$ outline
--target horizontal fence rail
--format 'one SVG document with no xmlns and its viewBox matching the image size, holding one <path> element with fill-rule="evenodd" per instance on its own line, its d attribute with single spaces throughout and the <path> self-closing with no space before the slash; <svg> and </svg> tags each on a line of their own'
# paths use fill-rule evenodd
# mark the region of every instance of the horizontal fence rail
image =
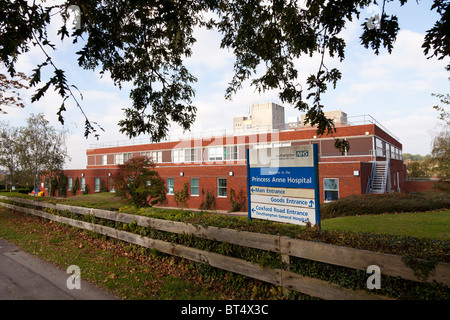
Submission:
<svg viewBox="0 0 450 320">
<path fill-rule="evenodd" d="M 289 257 L 297 257 L 360 270 L 364 270 L 371 265 L 377 265 L 383 275 L 397 276 L 409 280 L 419 281 L 415 275 L 413 270 L 405 266 L 401 256 L 351 248 L 303 240 L 295 239 L 289 237 L 257 233 L 210 226 L 200 226 L 187 223 L 97 209 L 39 202 L 33 200 L 0 196 L 0 199 L 10 200 L 17 203 L 86 215 L 128 224 L 133 222 L 142 227 L 149 227 L 156 230 L 180 234 L 189 234 L 208 239 L 282 254 L 283 261 L 289 262 Z M 55 215 L 43 211 L 1 202 L 1 206 L 14 210 L 36 215 L 44 218 L 102 234 L 114 238 L 197 262 L 210 264 L 211 266 L 240 274 L 324 299 L 387 299 L 387 297 L 369 293 L 362 290 L 347 289 L 323 280 L 306 277 L 286 270 L 264 268 L 255 263 L 240 259 L 147 237 L 101 225 Z M 450 263 L 438 263 L 429 276 L 426 282 L 440 282 L 448 286 L 450 285 Z"/>
</svg>

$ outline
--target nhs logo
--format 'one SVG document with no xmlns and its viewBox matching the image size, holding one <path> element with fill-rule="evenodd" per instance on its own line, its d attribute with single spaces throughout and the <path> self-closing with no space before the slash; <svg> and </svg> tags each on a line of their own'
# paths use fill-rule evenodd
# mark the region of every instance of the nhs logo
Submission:
<svg viewBox="0 0 450 320">
<path fill-rule="evenodd" d="M 308 150 L 299 150 L 301 151 L 296 151 L 296 157 L 308 157 L 309 153 Z"/>
</svg>

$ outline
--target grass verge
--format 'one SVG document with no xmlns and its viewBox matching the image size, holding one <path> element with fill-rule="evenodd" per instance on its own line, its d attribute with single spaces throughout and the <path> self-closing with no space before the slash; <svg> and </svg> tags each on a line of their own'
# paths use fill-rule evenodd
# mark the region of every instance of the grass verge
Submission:
<svg viewBox="0 0 450 320">
<path fill-rule="evenodd" d="M 442 240 L 450 240 L 450 210 L 444 210 L 442 211 L 420 212 L 411 213 L 389 214 L 342 217 L 335 218 L 322 221 L 322 228 L 325 230 L 340 230 L 358 233 L 360 232 L 377 233 L 391 234 L 395 235 L 419 237 Z"/>
<path fill-rule="evenodd" d="M 91 233 L 77 230 L 34 217 L 38 221 L 61 230 L 69 230 L 74 233 L 67 236 L 49 235 L 47 240 L 40 235 L 45 231 L 38 231 L 37 240 L 25 240 L 25 245 L 36 242 L 36 247 L 31 247 L 32 253 L 56 263 L 64 269 L 71 264 L 79 265 L 85 278 L 105 287 L 111 286 L 110 291 L 124 299 L 272 299 L 311 298 L 292 294 L 285 295 L 279 288 L 247 278 L 218 270 L 201 264 L 197 264 L 124 243 Z M 354 233 L 338 230 L 319 230 L 299 228 L 287 231 L 297 231 L 296 238 L 378 251 L 424 258 L 434 263 L 438 261 L 448 262 L 449 240 L 439 241 L 404 236 L 378 235 L 367 233 Z M 130 210 L 135 214 L 162 216 L 167 219 L 202 224 L 213 222 L 224 227 L 236 226 L 242 228 L 266 227 L 273 232 L 279 224 L 262 221 L 242 221 L 235 217 L 226 217 L 216 214 L 192 212 L 184 210 L 157 210 L 151 208 L 143 210 Z M 311 272 L 315 275 L 320 268 L 324 279 L 347 287 L 352 280 L 363 289 L 365 285 L 365 279 L 353 271 L 342 271 L 336 281 L 336 268 L 331 266 L 311 265 L 298 259 L 290 265 L 302 271 Z M 441 287 L 437 289 L 420 284 L 400 284 L 396 283 L 386 286 L 387 294 L 396 288 L 403 288 L 400 292 L 411 291 L 419 293 L 420 299 L 427 299 L 431 297 L 448 297 L 448 287 L 443 295 Z M 20 239 L 36 232 L 36 227 L 32 233 L 19 228 L 14 234 Z M 87 259 L 77 263 L 67 261 L 67 256 L 77 259 Z M 0 218 L 0 238 L 3 233 L 8 234 L 7 230 L 3 229 L 3 222 Z M 90 271 L 98 268 L 91 266 L 99 261 L 101 271 Z M 253 253 L 236 248 L 236 253 L 244 254 Z M 21 228 L 31 222 L 26 221 L 17 223 Z M 184 238 L 180 236 L 171 240 L 184 242 Z M 266 255 L 262 255 L 263 262 L 268 263 Z M 397 292 L 394 297 L 406 298 Z M 162 262 L 155 267 L 153 260 Z M 76 240 L 87 239 L 79 245 Z M 233 248 L 220 246 L 220 250 Z M 77 253 L 69 254 L 73 249 Z M 296 227 L 283 225 L 282 227 Z M 104 269 L 106 263 L 109 267 Z M 362 276 L 367 276 L 361 271 Z M 125 226 L 131 228 L 131 224 Z"/>
<path fill-rule="evenodd" d="M 15 244 L 27 252 L 64 270 L 70 265 L 74 264 L 80 267 L 82 278 L 95 284 L 122 299 L 133 300 L 205 300 L 220 299 L 224 300 L 233 299 L 284 299 L 302 296 L 297 294 L 285 295 L 280 289 L 262 282 L 220 270 L 212 273 L 208 266 L 191 262 L 117 240 L 57 223 L 41 218 L 0 208 L 0 238 Z"/>
</svg>

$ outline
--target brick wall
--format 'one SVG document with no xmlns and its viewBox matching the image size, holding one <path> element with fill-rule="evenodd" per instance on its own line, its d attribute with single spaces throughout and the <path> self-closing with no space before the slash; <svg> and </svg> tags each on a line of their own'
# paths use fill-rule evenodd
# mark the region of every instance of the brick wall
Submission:
<svg viewBox="0 0 450 320">
<path fill-rule="evenodd" d="M 355 194 L 361 194 L 365 193 L 371 170 L 373 136 L 376 135 L 401 148 L 401 144 L 397 142 L 385 132 L 373 124 L 337 126 L 334 137 L 345 138 L 351 143 L 351 149 L 347 156 L 343 157 L 334 147 L 334 138 L 326 135 L 316 136 L 316 128 L 307 128 L 270 134 L 215 137 L 208 139 L 186 140 L 180 141 L 112 147 L 86 150 L 88 168 L 76 170 L 65 170 L 66 177 L 77 178 L 81 179 L 83 174 L 91 193 L 95 192 L 95 178 L 99 178 L 109 189 L 111 177 L 117 169 L 114 160 L 115 154 L 129 153 L 133 156 L 139 156 L 142 151 L 161 150 L 161 159 L 165 162 L 157 163 L 156 168 L 166 183 L 168 178 L 174 179 L 174 193 L 182 190 L 184 183 L 188 183 L 190 188 L 191 178 L 197 178 L 199 183 L 199 195 L 190 197 L 187 204 L 191 208 L 199 208 L 205 197 L 207 192 L 212 192 L 216 200 L 216 208 L 220 210 L 230 210 L 230 199 L 218 195 L 218 179 L 226 179 L 228 197 L 231 189 L 238 193 L 242 191 L 246 194 L 247 187 L 246 164 L 242 157 L 246 148 L 251 148 L 253 143 L 264 143 L 274 141 L 290 141 L 292 145 L 296 145 L 318 143 L 321 156 L 319 167 L 319 185 L 321 202 L 324 202 L 324 178 L 338 179 L 339 192 L 339 198 Z M 171 150 L 175 148 L 203 148 L 216 145 L 238 145 L 238 156 L 240 160 L 211 162 L 203 152 L 203 160 L 200 155 L 193 163 L 171 163 Z M 402 190 L 405 178 L 405 168 L 401 160 L 391 160 L 391 179 L 392 191 Z M 168 195 L 166 206 L 177 206 L 174 195 Z M 72 196 L 69 191 L 67 195 Z"/>
<path fill-rule="evenodd" d="M 174 178 L 174 192 L 181 191 L 185 182 L 189 183 L 189 194 L 191 185 L 191 178 L 198 178 L 199 184 L 199 196 L 190 196 L 187 203 L 189 208 L 199 208 L 201 203 L 205 201 L 206 192 L 210 192 L 214 195 L 216 203 L 216 209 L 221 210 L 230 210 L 231 204 L 228 197 L 232 188 L 236 193 L 243 192 L 246 199 L 247 197 L 247 168 L 245 164 L 238 163 L 231 165 L 182 165 L 160 166 L 156 168 L 162 178 L 167 182 L 167 178 Z M 354 194 L 358 194 L 365 193 L 367 181 L 371 171 L 371 163 L 351 162 L 334 163 L 322 162 L 319 165 L 319 189 L 321 202 L 324 203 L 323 178 L 337 178 L 339 187 L 339 198 Z M 84 174 L 86 184 L 89 185 L 90 193 L 94 193 L 95 178 L 99 178 L 110 188 L 111 177 L 117 169 L 105 168 L 96 168 L 93 169 L 66 170 L 65 174 L 68 178 L 72 178 L 74 182 L 77 177 L 81 180 Z M 220 197 L 218 194 L 218 178 L 226 179 L 227 185 L 227 197 Z M 174 195 L 167 195 L 167 202 L 165 206 L 172 207 L 181 206 L 181 204 L 177 204 Z M 68 197 L 72 196 L 70 189 L 67 193 Z M 82 194 L 81 190 L 77 190 L 77 195 Z M 356 177 L 354 171 L 358 171 L 359 175 Z"/>
<path fill-rule="evenodd" d="M 319 180 L 320 200 L 322 204 L 324 201 L 324 192 L 323 188 L 324 184 L 323 180 L 326 178 L 338 178 L 339 194 L 339 198 L 345 197 L 351 195 L 365 193 L 365 187 L 362 187 L 363 181 L 367 181 L 367 178 L 370 174 L 370 170 L 368 170 L 367 166 L 362 167 L 360 162 L 344 162 L 340 163 L 319 163 Z M 355 171 L 358 171 L 359 176 L 355 176 Z"/>
<path fill-rule="evenodd" d="M 404 184 L 404 192 L 424 192 L 431 191 L 433 184 L 437 181 L 404 181 L 403 186 Z"/>
<path fill-rule="evenodd" d="M 201 165 L 197 166 L 189 165 L 184 166 L 166 166 L 157 168 L 160 175 L 167 181 L 167 178 L 174 178 L 174 192 L 182 190 L 184 183 L 188 182 L 190 188 L 191 178 L 199 178 L 199 196 L 190 196 L 188 202 L 188 207 L 193 208 L 199 208 L 201 203 L 204 201 L 207 192 L 212 192 L 216 201 L 216 209 L 221 210 L 230 210 L 230 202 L 228 198 L 220 197 L 218 195 L 217 181 L 219 178 L 226 179 L 227 183 L 227 194 L 228 196 L 231 188 L 238 192 L 243 191 L 246 195 L 247 187 L 246 165 Z M 168 195 L 166 206 L 173 207 L 177 206 L 174 195 Z M 179 175 L 183 172 L 183 176 Z M 231 171 L 232 176 L 229 175 Z"/>
</svg>

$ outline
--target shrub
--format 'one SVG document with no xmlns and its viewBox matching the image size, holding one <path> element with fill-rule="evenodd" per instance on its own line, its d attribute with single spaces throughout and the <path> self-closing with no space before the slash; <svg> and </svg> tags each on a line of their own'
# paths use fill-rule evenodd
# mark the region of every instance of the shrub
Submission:
<svg viewBox="0 0 450 320">
<path fill-rule="evenodd" d="M 450 193 L 450 181 L 437 181 L 439 182 L 435 182 L 432 187 L 434 189 L 445 192 Z"/>
<path fill-rule="evenodd" d="M 187 201 L 189 198 L 189 183 L 186 181 L 183 185 L 183 189 L 174 193 L 175 200 L 178 206 L 179 202 L 180 203 L 184 206 L 182 207 L 187 207 Z"/>
<path fill-rule="evenodd" d="M 85 184 L 85 187 L 83 191 L 82 190 L 82 194 L 86 195 L 89 194 L 90 190 L 90 188 L 88 184 Z"/>
<path fill-rule="evenodd" d="M 348 216 L 372 214 L 377 214 L 403 212 L 429 211 L 444 208 L 450 208 L 450 197 L 448 193 L 431 191 L 424 193 L 410 193 L 406 194 L 402 193 L 380 194 L 355 195 L 339 199 L 339 200 L 321 205 L 321 219 L 326 219 L 344 216 Z"/>
<path fill-rule="evenodd" d="M 100 192 L 109 192 L 108 186 L 107 185 L 105 181 L 103 180 L 101 180 L 100 183 Z"/>
<path fill-rule="evenodd" d="M 215 198 L 213 193 L 208 191 L 206 193 L 205 199 L 200 205 L 200 209 L 203 210 L 215 210 Z M 202 190 L 202 194 L 204 194 L 204 190 Z"/>
<path fill-rule="evenodd" d="M 138 208 L 156 204 L 165 201 L 166 189 L 164 180 L 159 176 L 158 172 L 154 170 L 155 165 L 148 157 L 133 157 L 124 164 L 118 166 L 118 170 L 113 178 L 113 183 L 116 194 L 120 196 L 130 203 L 135 204 Z"/>
<path fill-rule="evenodd" d="M 72 185 L 71 190 L 72 195 L 74 195 L 75 196 L 80 186 L 80 182 L 78 177 L 76 177 L 76 178 Z"/>
<path fill-rule="evenodd" d="M 67 184 L 68 180 L 66 176 L 61 172 L 61 173 L 59 176 L 58 191 L 58 195 L 61 197 L 66 197 L 67 193 Z"/>
<path fill-rule="evenodd" d="M 229 199 L 231 204 L 231 208 L 230 212 L 237 212 L 245 209 L 245 196 L 243 190 L 241 189 L 239 193 L 236 193 L 234 189 L 231 188 L 230 191 Z"/>
</svg>

